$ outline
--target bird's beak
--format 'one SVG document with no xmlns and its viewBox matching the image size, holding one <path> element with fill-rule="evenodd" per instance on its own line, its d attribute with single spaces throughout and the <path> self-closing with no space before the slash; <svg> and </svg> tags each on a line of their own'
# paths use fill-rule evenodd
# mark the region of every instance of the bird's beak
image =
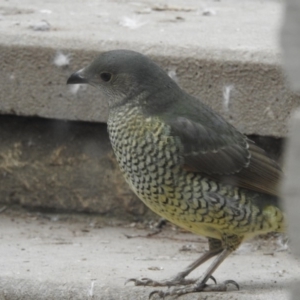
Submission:
<svg viewBox="0 0 300 300">
<path fill-rule="evenodd" d="M 68 84 L 83 84 L 88 83 L 88 81 L 86 77 L 84 75 L 84 69 L 80 70 L 74 73 L 68 78 L 67 83 Z"/>
</svg>

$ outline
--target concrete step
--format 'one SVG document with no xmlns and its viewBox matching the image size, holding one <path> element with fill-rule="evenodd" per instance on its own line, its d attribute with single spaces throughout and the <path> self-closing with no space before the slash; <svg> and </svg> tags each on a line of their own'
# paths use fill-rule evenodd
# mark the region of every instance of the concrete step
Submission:
<svg viewBox="0 0 300 300">
<path fill-rule="evenodd" d="M 147 277 L 154 279 L 166 279 L 181 271 L 189 264 L 200 256 L 208 246 L 204 239 L 191 234 L 177 232 L 168 227 L 157 235 L 149 236 L 154 230 L 138 229 L 138 224 L 126 224 L 94 216 L 37 214 L 8 210 L 1 213 L 0 224 L 0 300 L 46 300 L 85 299 L 102 300 L 147 299 L 150 292 L 158 288 L 135 287 L 132 283 L 124 284 L 127 279 Z M 279 238 L 274 238 L 258 239 L 250 243 L 245 243 L 218 268 L 214 275 L 219 282 L 229 279 L 237 281 L 240 285 L 240 290 L 236 291 L 232 286 L 228 292 L 217 293 L 191 294 L 182 297 L 183 300 L 214 298 L 220 300 L 238 299 L 243 300 L 289 300 L 291 283 L 297 279 L 300 271 L 300 262 L 288 253 L 286 244 Z M 210 261 L 192 273 L 191 278 L 200 276 L 209 265 Z"/>
<path fill-rule="evenodd" d="M 125 48 L 139 51 L 151 57 L 176 79 L 181 86 L 207 103 L 243 132 L 249 134 L 284 136 L 287 131 L 287 122 L 290 112 L 300 104 L 300 98 L 288 90 L 280 65 L 279 28 L 281 23 L 282 1 L 238 0 L 200 2 L 196 0 L 152 3 L 148 1 L 90 1 L 86 4 L 69 0 L 62 2 L 57 0 L 45 3 L 37 0 L 3 1 L 0 8 L 1 18 L 0 36 L 1 66 L 0 112 L 4 114 L 30 115 L 51 118 L 105 122 L 107 117 L 106 102 L 93 87 L 69 87 L 65 85 L 67 77 L 74 71 L 85 66 L 89 62 L 100 52 L 118 48 Z"/>
</svg>

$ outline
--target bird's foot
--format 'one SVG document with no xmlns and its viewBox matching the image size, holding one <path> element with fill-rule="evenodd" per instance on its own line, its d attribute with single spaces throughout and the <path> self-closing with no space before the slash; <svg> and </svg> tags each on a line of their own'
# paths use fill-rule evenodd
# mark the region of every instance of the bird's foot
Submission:
<svg viewBox="0 0 300 300">
<path fill-rule="evenodd" d="M 178 297 L 189 293 L 204 292 L 222 292 L 227 291 L 229 286 L 232 285 L 236 287 L 238 291 L 239 290 L 239 286 L 235 281 L 231 280 L 227 280 L 220 284 L 215 284 L 209 285 L 201 283 L 197 283 L 182 287 L 178 288 L 174 288 L 170 290 L 165 291 L 157 290 L 154 291 L 149 294 L 149 299 L 153 299 L 153 297 L 158 296 L 158 297 L 163 299 L 168 296 L 174 296 Z"/>
<path fill-rule="evenodd" d="M 151 286 L 155 287 L 160 286 L 169 286 L 167 287 L 183 285 L 184 286 L 193 284 L 197 282 L 197 279 L 186 279 L 180 274 L 178 274 L 178 275 L 172 278 L 171 279 L 158 281 L 147 278 L 136 279 L 134 278 L 129 279 L 125 282 L 125 286 L 128 282 L 132 282 L 137 286 Z M 215 278 L 212 276 L 210 276 L 210 279 L 213 280 L 215 284 L 217 283 Z"/>
<path fill-rule="evenodd" d="M 174 277 L 174 278 L 167 280 L 163 280 L 159 281 L 153 280 L 149 278 L 144 278 L 138 279 L 132 278 L 127 280 L 125 283 L 126 285 L 128 282 L 132 282 L 136 285 L 134 286 L 151 286 L 155 287 L 160 286 L 169 286 L 167 287 L 182 285 L 189 285 L 194 283 L 198 280 L 194 279 L 186 279 L 182 277 Z"/>
</svg>

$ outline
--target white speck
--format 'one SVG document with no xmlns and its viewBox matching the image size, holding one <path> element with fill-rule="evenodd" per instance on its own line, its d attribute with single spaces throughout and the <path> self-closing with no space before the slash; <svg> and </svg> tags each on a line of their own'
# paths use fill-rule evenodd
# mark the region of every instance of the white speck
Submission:
<svg viewBox="0 0 300 300">
<path fill-rule="evenodd" d="M 40 20 L 42 21 L 36 22 L 36 23 L 31 25 L 30 28 L 31 28 L 35 31 L 49 31 L 51 27 L 49 23 L 45 20 Z"/>
<path fill-rule="evenodd" d="M 53 61 L 54 65 L 59 66 L 57 67 L 61 67 L 68 66 L 70 62 L 70 56 L 68 53 L 67 55 L 63 53 L 60 51 L 58 51 L 55 56 Z"/>
<path fill-rule="evenodd" d="M 9 77 L 10 80 L 14 80 L 15 79 L 15 75 L 13 74 L 12 73 Z"/>
<path fill-rule="evenodd" d="M 76 84 L 74 85 L 70 85 L 69 88 L 70 92 L 75 95 L 79 91 L 81 84 Z"/>
<path fill-rule="evenodd" d="M 268 116 L 270 119 L 274 120 L 275 118 L 274 114 L 271 108 L 269 106 L 264 110 L 264 114 Z"/>
<path fill-rule="evenodd" d="M 88 87 L 84 84 L 76 84 L 72 85 L 69 85 L 69 89 L 71 93 L 75 95 L 77 94 L 79 90 L 84 90 Z"/>
<path fill-rule="evenodd" d="M 91 282 L 91 286 L 88 291 L 88 295 L 89 297 L 93 297 L 94 295 L 94 289 L 95 281 L 97 280 L 92 280 Z"/>
<path fill-rule="evenodd" d="M 289 240 L 287 236 L 285 235 L 280 235 L 276 242 L 276 244 L 278 248 L 276 250 L 277 252 L 281 252 L 288 251 L 289 249 Z"/>
<path fill-rule="evenodd" d="M 145 25 L 148 22 L 144 22 L 138 17 L 123 17 L 121 21 L 119 23 L 121 26 L 126 27 L 130 29 L 136 29 L 141 27 Z"/>
<path fill-rule="evenodd" d="M 46 9 L 42 9 L 41 11 L 40 9 L 40 13 L 46 14 L 50 14 L 53 12 L 50 10 Z"/>
<path fill-rule="evenodd" d="M 234 86 L 232 85 L 226 85 L 225 87 L 224 85 L 223 92 L 223 108 L 227 113 L 229 110 L 231 91 L 233 90 Z"/>
<path fill-rule="evenodd" d="M 168 71 L 168 76 L 172 79 L 173 79 L 177 84 L 179 80 L 178 79 L 177 74 L 175 69 L 172 69 Z"/>
<path fill-rule="evenodd" d="M 205 8 L 202 13 L 202 15 L 207 16 L 211 16 L 216 15 L 216 11 L 212 9 L 208 8 Z"/>
</svg>

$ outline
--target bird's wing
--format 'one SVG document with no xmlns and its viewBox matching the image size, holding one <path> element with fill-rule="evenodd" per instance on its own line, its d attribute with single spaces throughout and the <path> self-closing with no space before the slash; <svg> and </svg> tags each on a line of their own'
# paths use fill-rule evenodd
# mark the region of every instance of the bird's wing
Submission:
<svg viewBox="0 0 300 300">
<path fill-rule="evenodd" d="M 238 131 L 231 125 L 205 105 L 201 104 L 201 108 L 193 102 L 187 108 L 183 106 L 181 110 L 175 109 L 168 115 L 164 118 L 171 130 L 170 134 L 178 139 L 184 159 L 184 167 L 190 171 L 203 173 L 211 178 L 221 182 L 263 193 L 278 196 L 278 188 L 281 175 L 280 167 L 271 159 L 266 155 L 265 151 L 257 146 L 245 136 Z"/>
</svg>

